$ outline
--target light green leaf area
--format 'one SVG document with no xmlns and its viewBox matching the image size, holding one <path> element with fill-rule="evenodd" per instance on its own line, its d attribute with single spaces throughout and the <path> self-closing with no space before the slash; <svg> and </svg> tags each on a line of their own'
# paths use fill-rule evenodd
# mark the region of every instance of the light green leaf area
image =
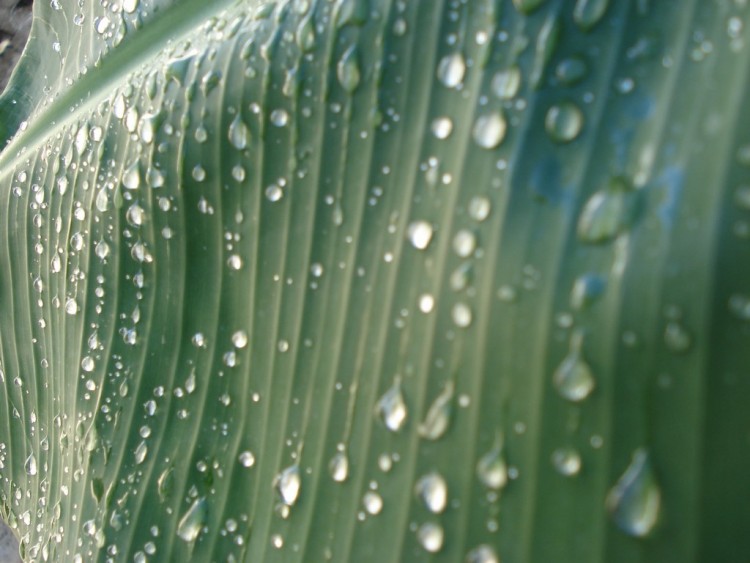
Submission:
<svg viewBox="0 0 750 563">
<path fill-rule="evenodd" d="M 0 513 L 17 532 L 28 561 L 274 561 L 733 562 L 750 560 L 750 134 L 750 6 L 738 0 L 663 2 L 644 0 L 293 0 L 261 5 L 249 0 L 40 0 L 25 56 L 0 102 L 0 195 Z"/>
</svg>

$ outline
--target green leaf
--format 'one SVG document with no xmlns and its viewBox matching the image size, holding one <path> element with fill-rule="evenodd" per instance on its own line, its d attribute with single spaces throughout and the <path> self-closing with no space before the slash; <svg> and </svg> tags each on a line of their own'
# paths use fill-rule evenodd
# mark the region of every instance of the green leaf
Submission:
<svg viewBox="0 0 750 563">
<path fill-rule="evenodd" d="M 0 190 L 0 513 L 18 534 L 26 560 L 81 561 L 417 561 L 526 562 L 743 561 L 750 558 L 748 494 L 750 465 L 750 206 L 748 202 L 750 69 L 748 7 L 742 2 L 491 0 L 392 2 L 388 0 L 295 0 L 259 5 L 252 1 L 136 0 L 93 2 L 37 2 L 30 43 L 0 103 Z"/>
</svg>

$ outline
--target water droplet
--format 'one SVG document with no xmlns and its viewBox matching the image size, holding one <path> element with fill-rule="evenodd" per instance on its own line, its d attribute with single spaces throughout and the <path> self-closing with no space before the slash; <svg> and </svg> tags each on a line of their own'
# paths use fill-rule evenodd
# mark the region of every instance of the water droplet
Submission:
<svg viewBox="0 0 750 563">
<path fill-rule="evenodd" d="M 191 174 L 194 180 L 198 182 L 203 182 L 206 177 L 206 171 L 199 163 L 193 167 Z"/>
<path fill-rule="evenodd" d="M 81 362 L 81 366 L 84 372 L 91 372 L 95 369 L 95 364 L 94 359 L 89 356 L 85 356 L 82 360 Z"/>
<path fill-rule="evenodd" d="M 418 307 L 421 312 L 426 314 L 431 312 L 434 308 L 435 300 L 433 296 L 428 293 L 420 295 L 418 302 Z"/>
<path fill-rule="evenodd" d="M 584 31 L 589 31 L 602 19 L 609 5 L 609 0 L 577 0 L 573 13 L 574 22 Z"/>
<path fill-rule="evenodd" d="M 475 196 L 470 201 L 468 205 L 468 215 L 474 220 L 478 222 L 482 222 L 487 219 L 491 210 L 491 203 L 489 199 L 483 196 Z"/>
<path fill-rule="evenodd" d="M 580 330 L 571 335 L 569 352 L 556 369 L 553 375 L 553 383 L 560 395 L 569 401 L 578 402 L 588 398 L 595 386 L 595 381 L 590 367 L 582 356 L 583 334 Z"/>
<path fill-rule="evenodd" d="M 414 248 L 421 250 L 426 249 L 430 244 L 433 234 L 433 228 L 431 224 L 426 221 L 418 220 L 410 223 L 407 228 L 407 237 Z"/>
<path fill-rule="evenodd" d="M 242 260 L 240 256 L 236 254 L 231 254 L 227 259 L 227 265 L 230 270 L 239 271 L 242 267 Z"/>
<path fill-rule="evenodd" d="M 388 430 L 396 432 L 401 429 L 407 418 L 407 407 L 401 389 L 401 382 L 399 377 L 396 377 L 392 385 L 381 397 L 376 404 L 375 411 L 376 415 L 382 420 Z"/>
<path fill-rule="evenodd" d="M 235 347 L 240 349 L 245 347 L 248 343 L 248 338 L 247 333 L 243 330 L 239 330 L 235 332 L 231 336 L 232 343 Z"/>
<path fill-rule="evenodd" d="M 554 467 L 559 474 L 568 477 L 577 475 L 580 471 L 582 464 L 580 455 L 574 448 L 568 447 L 563 447 L 555 450 L 551 456 L 551 460 Z"/>
<path fill-rule="evenodd" d="M 472 255 L 476 248 L 477 242 L 476 237 L 473 232 L 467 229 L 462 229 L 457 232 L 453 239 L 453 249 L 459 257 L 466 258 Z"/>
<path fill-rule="evenodd" d="M 454 323 L 457 327 L 466 328 L 470 326 L 472 321 L 473 316 L 471 308 L 465 302 L 458 302 L 451 308 L 451 316 Z"/>
<path fill-rule="evenodd" d="M 35 476 L 38 470 L 36 457 L 32 454 L 28 456 L 25 462 L 24 467 L 26 473 L 31 476 Z"/>
<path fill-rule="evenodd" d="M 535 10 L 542 4 L 546 1 L 544 0 L 513 0 L 513 3 L 517 10 L 523 14 L 528 14 Z"/>
<path fill-rule="evenodd" d="M 418 432 L 421 437 L 430 440 L 436 440 L 442 437 L 449 427 L 451 419 L 453 403 L 454 389 L 454 385 L 452 381 L 448 381 L 445 386 L 442 392 L 437 396 L 428 410 L 424 421 L 419 425 Z"/>
<path fill-rule="evenodd" d="M 438 65 L 437 72 L 437 76 L 441 83 L 448 88 L 454 88 L 458 86 L 462 83 L 465 74 L 466 68 L 465 60 L 462 54 L 457 52 L 446 56 L 441 59 Z"/>
<path fill-rule="evenodd" d="M 572 102 L 561 102 L 550 107 L 545 118 L 545 128 L 552 139 L 557 142 L 564 143 L 570 142 L 578 136 L 583 126 L 583 114 L 576 104 Z"/>
<path fill-rule="evenodd" d="M 371 491 L 367 491 L 363 497 L 363 505 L 368 513 L 372 515 L 376 515 L 380 513 L 383 507 L 383 501 L 381 496 L 377 492 Z"/>
<path fill-rule="evenodd" d="M 243 121 L 239 112 L 238 112 L 229 127 L 228 136 L 229 140 L 233 147 L 239 150 L 243 150 L 248 146 L 250 138 L 250 132 L 247 124 Z"/>
<path fill-rule="evenodd" d="M 465 559 L 465 563 L 500 563 L 499 557 L 491 546 L 484 544 L 482 544 L 471 550 L 467 555 Z"/>
<path fill-rule="evenodd" d="M 586 243 L 603 243 L 608 242 L 625 230 L 629 225 L 634 208 L 633 202 L 630 197 L 628 184 L 622 178 L 613 178 L 605 188 L 594 193 L 585 203 L 577 224 L 577 231 L 579 239 Z"/>
<path fill-rule="evenodd" d="M 514 98 L 517 94 L 521 86 L 522 76 L 520 69 L 517 65 L 514 65 L 507 69 L 499 71 L 494 75 L 491 84 L 491 90 L 497 97 L 503 100 L 509 100 Z"/>
<path fill-rule="evenodd" d="M 339 82 L 344 90 L 349 93 L 353 93 L 359 84 L 360 80 L 360 72 L 358 60 L 358 55 L 355 44 L 348 49 L 345 52 L 337 65 L 337 75 Z"/>
<path fill-rule="evenodd" d="M 506 462 L 503 453 L 503 438 L 502 433 L 498 433 L 493 446 L 490 450 L 479 459 L 476 469 L 477 475 L 480 481 L 485 487 L 498 491 L 506 486 L 508 478 L 508 471 Z"/>
<path fill-rule="evenodd" d="M 431 522 L 427 522 L 420 526 L 417 532 L 417 539 L 425 550 L 431 553 L 435 553 L 441 550 L 444 542 L 444 530 L 440 524 Z"/>
<path fill-rule="evenodd" d="M 587 307 L 603 294 L 606 288 L 606 278 L 595 274 L 584 274 L 576 279 L 573 285 L 570 298 L 571 307 L 576 310 L 581 310 Z"/>
<path fill-rule="evenodd" d="M 133 13 L 137 9 L 139 4 L 139 0 L 123 0 L 122 4 L 122 8 L 124 12 L 129 13 Z"/>
<path fill-rule="evenodd" d="M 248 468 L 252 467 L 255 463 L 255 456 L 251 451 L 247 450 L 240 453 L 238 457 L 238 461 L 243 467 Z"/>
<path fill-rule="evenodd" d="M 611 517 L 620 530 L 633 537 L 645 537 L 649 535 L 658 523 L 661 504 L 661 493 L 653 471 L 647 450 L 640 448 L 633 453 L 631 462 L 616 484 L 609 492 L 606 499 L 606 507 Z"/>
<path fill-rule="evenodd" d="M 692 337 L 690 333 L 680 322 L 674 321 L 667 323 L 664 334 L 664 341 L 669 350 L 676 353 L 684 353 L 688 351 L 692 344 Z"/>
<path fill-rule="evenodd" d="M 502 142 L 506 134 L 507 124 L 506 120 L 502 112 L 498 111 L 493 112 L 479 116 L 476 121 L 473 128 L 473 140 L 481 147 L 487 149 L 494 149 Z"/>
<path fill-rule="evenodd" d="M 559 16 L 554 10 L 549 12 L 546 19 L 541 28 L 537 37 L 535 52 L 529 79 L 531 86 L 534 90 L 538 89 L 541 84 L 548 63 L 556 49 L 558 40 L 560 35 L 560 23 Z M 529 0 L 537 4 L 544 0 Z"/>
<path fill-rule="evenodd" d="M 578 83 L 585 78 L 588 72 L 588 68 L 584 59 L 577 56 L 566 58 L 559 62 L 556 68 L 555 74 L 557 79 L 562 86 L 570 87 Z"/>
<path fill-rule="evenodd" d="M 419 478 L 416 483 L 415 488 L 415 493 L 420 499 L 428 510 L 435 514 L 439 514 L 443 512 L 447 506 L 448 496 L 447 484 L 444 478 L 437 472 L 431 472 Z"/>
<path fill-rule="evenodd" d="M 733 294 L 730 298 L 728 304 L 729 311 L 738 319 L 744 321 L 750 321 L 750 297 L 740 294 Z"/>
<path fill-rule="evenodd" d="M 60 254 L 56 251 L 52 258 L 51 263 L 51 272 L 56 273 L 60 272 L 62 264 Z"/>
<path fill-rule="evenodd" d="M 139 188 L 141 179 L 140 163 L 137 159 L 129 166 L 125 170 L 122 175 L 122 184 L 125 188 L 133 190 Z"/>
<path fill-rule="evenodd" d="M 348 478 L 349 470 L 349 460 L 345 451 L 339 451 L 334 455 L 329 464 L 329 471 L 333 480 L 337 482 L 344 482 Z"/>
<path fill-rule="evenodd" d="M 298 464 L 294 464 L 282 470 L 275 478 L 274 486 L 282 501 L 285 505 L 290 506 L 294 505 L 298 499 L 301 487 L 301 472 Z"/>
<path fill-rule="evenodd" d="M 95 252 L 98 258 L 102 260 L 106 259 L 109 254 L 110 250 L 109 246 L 104 240 L 97 242 L 95 248 Z"/>
<path fill-rule="evenodd" d="M 271 202 L 276 202 L 280 200 L 283 196 L 283 191 L 281 187 L 276 184 L 271 184 L 266 188 L 265 193 L 267 199 Z"/>
<path fill-rule="evenodd" d="M 431 128 L 433 135 L 437 138 L 442 140 L 447 138 L 451 133 L 453 128 L 453 124 L 452 120 L 448 117 L 443 116 L 436 118 L 432 121 Z"/>
<path fill-rule="evenodd" d="M 283 127 L 287 125 L 289 118 L 287 111 L 283 109 L 276 109 L 271 112 L 270 116 L 270 120 L 273 125 L 277 127 Z"/>
<path fill-rule="evenodd" d="M 126 213 L 126 219 L 131 226 L 138 227 L 144 224 L 146 215 L 144 210 L 141 206 L 135 203 L 129 207 Z"/>
<path fill-rule="evenodd" d="M 134 452 L 135 461 L 136 465 L 140 465 L 145 459 L 147 455 L 148 451 L 148 446 L 145 441 L 141 441 L 136 448 Z"/>
<path fill-rule="evenodd" d="M 315 44 L 315 29 L 312 14 L 311 12 L 308 16 L 302 19 L 297 29 L 296 36 L 297 46 L 305 53 L 312 51 Z"/>
<path fill-rule="evenodd" d="M 76 315 L 78 311 L 78 303 L 72 298 L 70 298 L 66 301 L 65 306 L 65 312 L 69 315 Z"/>
<path fill-rule="evenodd" d="M 176 533 L 184 542 L 191 542 L 197 539 L 201 531 L 207 520 L 208 514 L 208 503 L 204 496 L 195 500 L 179 522 Z"/>
</svg>

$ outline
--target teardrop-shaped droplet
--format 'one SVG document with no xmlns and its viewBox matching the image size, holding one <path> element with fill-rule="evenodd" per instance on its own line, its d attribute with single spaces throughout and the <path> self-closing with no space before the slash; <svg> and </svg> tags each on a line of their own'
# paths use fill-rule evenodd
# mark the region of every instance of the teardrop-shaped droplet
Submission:
<svg viewBox="0 0 750 563">
<path fill-rule="evenodd" d="M 36 457 L 31 453 L 26 460 L 24 466 L 25 471 L 28 475 L 32 476 L 36 475 L 38 470 Z"/>
<path fill-rule="evenodd" d="M 122 175 L 122 183 L 125 188 L 133 190 L 136 189 L 140 186 L 141 178 L 140 162 L 136 160 L 129 166 L 125 170 Z"/>
<path fill-rule="evenodd" d="M 493 447 L 479 459 L 476 470 L 478 478 L 483 485 L 494 490 L 500 490 L 506 486 L 508 478 L 507 464 L 503 454 L 503 438 L 501 433 L 498 433 Z"/>
<path fill-rule="evenodd" d="M 136 466 L 142 464 L 146 458 L 148 453 L 148 446 L 145 440 L 142 440 L 135 449 L 134 454 Z"/>
<path fill-rule="evenodd" d="M 401 389 L 400 378 L 397 377 L 394 381 L 393 385 L 385 392 L 377 402 L 375 410 L 376 414 L 382 421 L 389 431 L 396 432 L 401 429 L 407 418 L 407 407 Z"/>
<path fill-rule="evenodd" d="M 449 427 L 451 419 L 453 403 L 454 386 L 452 381 L 448 381 L 444 389 L 435 399 L 428 411 L 423 422 L 419 425 L 418 432 L 421 437 L 430 440 L 436 440 L 442 437 Z"/>
<path fill-rule="evenodd" d="M 339 82 L 345 91 L 349 93 L 353 93 L 359 85 L 360 79 L 360 71 L 356 46 L 352 46 L 344 53 L 337 65 L 337 75 Z"/>
<path fill-rule="evenodd" d="M 433 227 L 429 222 L 422 220 L 418 220 L 410 223 L 407 228 L 407 237 L 413 247 L 419 250 L 425 250 L 429 245 L 433 235 Z"/>
<path fill-rule="evenodd" d="M 645 537 L 649 535 L 658 523 L 661 506 L 661 492 L 652 468 L 648 452 L 643 448 L 639 448 L 633 454 L 630 464 L 615 485 L 609 492 L 606 499 L 606 507 L 612 519 L 621 531 L 633 537 Z"/>
<path fill-rule="evenodd" d="M 298 464 L 293 464 L 280 472 L 276 477 L 274 481 L 274 486 L 282 501 L 285 505 L 290 506 L 294 505 L 298 499 L 301 487 L 301 472 Z"/>
<path fill-rule="evenodd" d="M 481 147 L 487 149 L 494 149 L 504 140 L 507 128 L 507 123 L 502 111 L 494 111 L 480 116 L 476 120 L 473 129 L 473 137 L 475 142 Z"/>
<path fill-rule="evenodd" d="M 623 179 L 615 178 L 609 182 L 605 188 L 594 193 L 587 201 L 579 217 L 577 225 L 577 233 L 580 240 L 586 243 L 602 243 L 610 241 L 626 229 L 630 222 L 634 207 L 629 194 L 629 187 Z"/>
<path fill-rule="evenodd" d="M 560 395 L 569 401 L 578 402 L 588 398 L 595 386 L 595 380 L 591 368 L 582 356 L 583 332 L 577 331 L 571 336 L 569 352 L 558 366 L 553 375 L 553 383 Z"/>
<path fill-rule="evenodd" d="M 248 146 L 250 138 L 250 132 L 247 124 L 243 121 L 239 112 L 235 116 L 229 127 L 228 136 L 229 140 L 233 147 L 239 150 L 243 150 Z"/>
<path fill-rule="evenodd" d="M 550 137 L 555 141 L 561 143 L 566 143 L 574 140 L 580 134 L 584 121 L 583 114 L 576 104 L 568 101 L 551 106 L 547 112 L 545 119 L 545 128 Z"/>
<path fill-rule="evenodd" d="M 416 483 L 415 488 L 415 493 L 429 511 L 435 514 L 439 514 L 443 512 L 447 506 L 448 496 L 447 484 L 444 478 L 437 472 L 431 472 L 419 478 Z"/>
<path fill-rule="evenodd" d="M 441 550 L 444 542 L 444 530 L 440 524 L 432 522 L 427 522 L 420 526 L 417 531 L 417 539 L 425 550 L 431 553 L 435 553 Z"/>
<path fill-rule="evenodd" d="M 609 5 L 609 0 L 577 0 L 573 13 L 573 18 L 578 27 L 584 31 L 589 31 L 602 19 Z"/>
<path fill-rule="evenodd" d="M 163 502 L 167 500 L 171 495 L 173 489 L 174 479 L 174 468 L 171 465 L 162 471 L 157 481 L 157 491 L 160 501 Z"/>
<path fill-rule="evenodd" d="M 443 85 L 449 88 L 454 88 L 458 86 L 462 83 L 466 69 L 466 63 L 462 54 L 458 52 L 446 56 L 441 59 L 438 65 L 437 72 L 437 77 Z"/>
<path fill-rule="evenodd" d="M 313 12 L 310 12 L 307 17 L 302 19 L 297 29 L 296 36 L 296 41 L 298 46 L 303 53 L 307 53 L 313 49 L 315 44 L 315 30 L 313 18 L 312 16 Z"/>
<path fill-rule="evenodd" d="M 349 462 L 348 457 L 345 451 L 339 451 L 334 455 L 329 464 L 329 471 L 333 480 L 337 482 L 343 482 L 347 480 L 349 472 Z"/>
<path fill-rule="evenodd" d="M 184 542 L 191 542 L 197 539 L 207 520 L 208 514 L 208 503 L 204 496 L 195 500 L 179 522 L 177 529 L 177 534 Z"/>
</svg>

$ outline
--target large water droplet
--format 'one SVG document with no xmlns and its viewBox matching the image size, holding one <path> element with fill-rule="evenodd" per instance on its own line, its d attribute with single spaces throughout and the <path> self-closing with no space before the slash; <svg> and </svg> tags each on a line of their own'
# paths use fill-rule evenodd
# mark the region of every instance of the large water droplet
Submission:
<svg viewBox="0 0 750 563">
<path fill-rule="evenodd" d="M 432 522 L 427 522 L 422 524 L 417 531 L 417 539 L 425 550 L 431 553 L 435 553 L 441 550 L 444 542 L 444 530 L 440 524 Z"/>
<path fill-rule="evenodd" d="M 506 486 L 508 478 L 508 471 L 506 462 L 503 453 L 503 438 L 502 433 L 498 433 L 493 446 L 490 450 L 479 459 L 476 470 L 478 478 L 482 484 L 488 488 L 495 490 L 500 490 Z"/>
<path fill-rule="evenodd" d="M 381 496 L 377 492 L 373 491 L 367 491 L 363 496 L 363 505 L 368 513 L 372 515 L 377 515 L 382 511 L 383 505 L 383 500 Z"/>
<path fill-rule="evenodd" d="M 348 457 L 345 451 L 339 451 L 334 455 L 329 464 L 329 471 L 333 480 L 337 482 L 344 482 L 348 478 L 349 468 L 349 462 Z"/>
<path fill-rule="evenodd" d="M 452 381 L 448 381 L 444 389 L 435 399 L 428 411 L 423 422 L 419 425 L 418 432 L 421 437 L 430 440 L 436 440 L 442 437 L 449 427 L 451 418 L 453 402 L 454 386 Z"/>
<path fill-rule="evenodd" d="M 622 178 L 613 178 L 605 188 L 594 193 L 585 203 L 577 224 L 578 237 L 585 243 L 601 243 L 608 242 L 627 228 L 631 220 L 631 216 L 634 210 L 634 203 L 631 199 L 628 185 Z"/>
<path fill-rule="evenodd" d="M 431 125 L 431 129 L 434 136 L 439 139 L 446 139 L 451 133 L 453 128 L 453 124 L 452 119 L 448 117 L 443 116 L 434 119 Z"/>
<path fill-rule="evenodd" d="M 584 31 L 588 31 L 594 27 L 601 19 L 604 15 L 609 5 L 609 0 L 577 0 L 574 10 L 573 15 L 574 22 Z"/>
<path fill-rule="evenodd" d="M 507 69 L 499 71 L 494 75 L 491 84 L 491 90 L 497 97 L 503 100 L 510 100 L 516 96 L 521 86 L 522 76 L 520 69 L 516 64 Z"/>
<path fill-rule="evenodd" d="M 499 145 L 503 140 L 506 134 L 507 124 L 505 117 L 501 111 L 495 111 L 479 116 L 476 120 L 473 129 L 473 137 L 475 142 L 481 147 L 487 149 L 493 149 Z"/>
<path fill-rule="evenodd" d="M 418 220 L 410 223 L 407 228 L 407 237 L 414 248 L 421 250 L 426 249 L 430 244 L 433 234 L 433 228 L 431 224 L 426 221 Z"/>
<path fill-rule="evenodd" d="M 396 377 L 392 385 L 381 397 L 376 404 L 375 409 L 376 416 L 382 420 L 388 430 L 396 432 L 401 429 L 407 418 L 407 407 L 402 393 L 400 378 Z"/>
<path fill-rule="evenodd" d="M 420 499 L 429 511 L 436 514 L 442 513 L 446 509 L 448 498 L 448 493 L 447 484 L 444 478 L 437 472 L 431 472 L 418 479 L 415 486 L 415 493 Z"/>
<path fill-rule="evenodd" d="M 122 175 L 122 183 L 125 188 L 133 190 L 139 187 L 141 179 L 140 163 L 137 159 L 129 166 L 125 170 Z"/>
<path fill-rule="evenodd" d="M 301 487 L 301 472 L 298 464 L 293 464 L 280 472 L 276 477 L 274 481 L 274 486 L 282 501 L 285 505 L 290 506 L 294 505 L 298 499 Z"/>
<path fill-rule="evenodd" d="M 658 523 L 661 505 L 661 493 L 652 468 L 648 452 L 643 448 L 639 448 L 633 454 L 631 462 L 616 484 L 609 492 L 606 499 L 606 507 L 611 517 L 620 530 L 629 535 L 636 537 L 645 537 L 649 535 Z"/>
<path fill-rule="evenodd" d="M 571 401 L 578 402 L 587 398 L 595 387 L 595 381 L 590 367 L 582 355 L 583 335 L 582 331 L 575 331 L 571 337 L 569 352 L 556 369 L 553 375 L 553 382 L 559 394 L 564 398 Z"/>
<path fill-rule="evenodd" d="M 241 118 L 240 112 L 237 112 L 229 127 L 228 136 L 229 140 L 233 147 L 239 150 L 243 150 L 248 146 L 250 138 L 250 131 L 246 123 Z"/>
<path fill-rule="evenodd" d="M 24 466 L 25 471 L 28 475 L 32 476 L 36 475 L 38 470 L 36 457 L 31 453 L 26 460 Z"/>
<path fill-rule="evenodd" d="M 344 90 L 349 93 L 353 93 L 359 84 L 360 80 L 360 72 L 356 44 L 347 49 L 337 65 L 337 75 L 339 82 Z"/>
<path fill-rule="evenodd" d="M 580 133 L 584 123 L 583 114 L 575 103 L 567 101 L 551 106 L 547 112 L 545 119 L 545 128 L 552 139 L 561 143 L 566 143 L 575 139 Z"/>
<path fill-rule="evenodd" d="M 204 496 L 195 500 L 179 522 L 177 529 L 177 534 L 184 542 L 191 542 L 197 539 L 201 531 L 207 520 L 208 514 L 208 503 Z"/>
<path fill-rule="evenodd" d="M 437 76 L 441 83 L 448 88 L 454 88 L 461 84 L 465 75 L 466 67 L 465 59 L 462 54 L 457 52 L 446 56 L 441 59 L 438 65 L 437 72 Z"/>
<path fill-rule="evenodd" d="M 238 459 L 239 462 L 243 467 L 248 468 L 252 467 L 255 463 L 255 457 L 253 453 L 249 450 L 245 450 L 239 454 Z"/>
</svg>

